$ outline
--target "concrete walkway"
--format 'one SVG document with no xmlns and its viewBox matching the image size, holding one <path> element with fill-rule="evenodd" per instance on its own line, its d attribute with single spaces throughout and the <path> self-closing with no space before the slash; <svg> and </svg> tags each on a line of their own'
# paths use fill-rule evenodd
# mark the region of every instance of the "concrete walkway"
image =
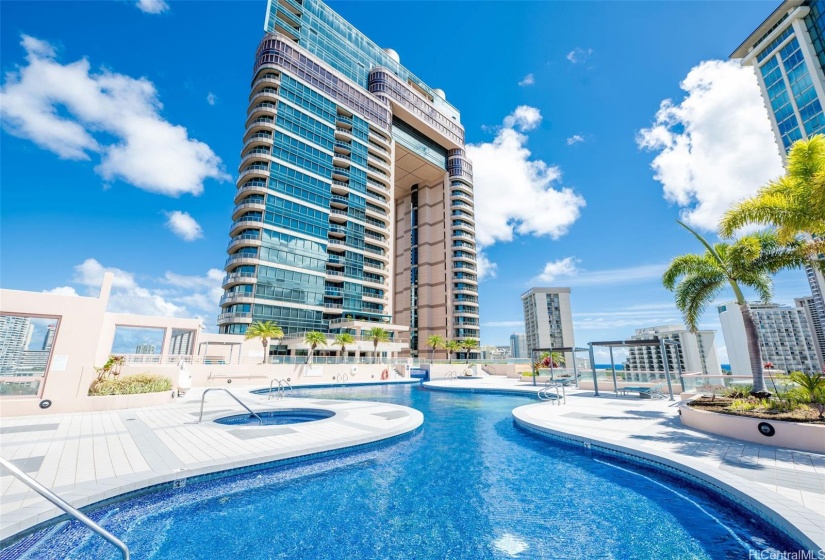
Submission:
<svg viewBox="0 0 825 560">
<path fill-rule="evenodd" d="M 517 422 L 573 442 L 604 445 L 608 448 L 664 463 L 703 479 L 744 494 L 745 505 L 758 508 L 769 516 L 776 524 L 810 545 L 825 551 L 825 455 L 786 449 L 731 439 L 682 426 L 678 416 L 679 403 L 666 400 L 643 400 L 636 396 L 616 397 L 613 392 L 602 391 L 601 397 L 594 397 L 593 392 L 566 388 L 567 404 L 557 406 L 549 402 L 525 405 L 514 410 L 513 415 Z M 428 382 L 424 385 L 435 390 L 489 392 L 533 393 L 544 386 L 534 387 L 519 380 L 489 375 L 477 380 L 444 380 Z"/>
<path fill-rule="evenodd" d="M 319 408 L 336 412 L 332 418 L 300 424 L 261 427 L 221 425 L 210 421 L 214 418 L 244 413 L 243 409 L 227 395 L 217 392 L 208 393 L 203 423 L 197 424 L 202 390 L 194 390 L 174 404 L 140 409 L 23 417 L 4 419 L 0 428 L 2 447 L 0 455 L 78 508 L 133 490 L 188 477 L 373 442 L 412 431 L 423 423 L 423 414 L 411 408 L 384 403 L 290 398 L 269 401 L 240 389 L 233 392 L 257 412 L 282 408 Z M 0 478 L 0 538 L 4 539 L 63 513 L 5 471 Z"/>
</svg>

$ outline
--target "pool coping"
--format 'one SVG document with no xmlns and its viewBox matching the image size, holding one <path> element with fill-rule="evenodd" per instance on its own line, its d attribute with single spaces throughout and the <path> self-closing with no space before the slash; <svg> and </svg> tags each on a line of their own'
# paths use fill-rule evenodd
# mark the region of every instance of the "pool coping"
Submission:
<svg viewBox="0 0 825 560">
<path fill-rule="evenodd" d="M 657 469 L 681 477 L 719 494 L 758 516 L 813 552 L 815 558 L 819 551 L 825 551 L 825 517 L 769 489 L 760 488 L 756 496 L 752 485 L 740 477 L 692 459 L 661 450 L 626 444 L 621 444 L 572 431 L 564 431 L 552 428 L 526 416 L 526 411 L 542 404 L 530 404 L 513 409 L 512 415 L 516 424 L 527 431 L 546 438 L 559 440 L 590 452 L 596 451 Z"/>
<path fill-rule="evenodd" d="M 341 399 L 340 404 L 352 403 L 377 405 L 406 410 L 408 419 L 396 426 L 380 429 L 359 436 L 326 440 L 315 444 L 309 444 L 301 450 L 292 449 L 254 456 L 238 460 L 216 460 L 211 464 L 160 473 L 151 470 L 121 477 L 113 484 L 104 485 L 93 483 L 76 484 L 74 492 L 63 492 L 59 495 L 77 509 L 88 511 L 125 499 L 169 487 L 182 489 L 189 481 L 200 482 L 208 477 L 217 478 L 270 467 L 289 462 L 298 462 L 323 456 L 356 451 L 360 448 L 385 443 L 390 444 L 398 438 L 415 435 L 422 427 L 424 420 L 422 412 L 410 407 L 375 401 L 353 401 Z M 63 511 L 44 500 L 43 507 L 23 508 L 32 510 L 31 515 L 0 529 L 0 549 L 4 549 L 28 535 L 54 524 L 66 515 Z M 328 406 L 302 403 L 301 408 L 315 408 L 333 412 L 333 416 L 312 423 L 322 429 L 331 422 L 346 421 L 353 411 L 349 410 L 336 410 Z M 221 431 L 236 429 L 240 426 L 223 425 L 212 422 L 216 418 L 226 416 L 225 412 L 205 412 L 203 417 L 204 423 L 208 422 L 211 428 Z M 295 404 L 272 400 L 270 404 L 273 410 L 293 408 Z M 12 515 L 18 510 L 4 511 L 3 516 Z M 256 429 L 258 426 L 249 426 L 244 429 Z M 278 407 L 277 403 L 290 405 Z"/>
</svg>

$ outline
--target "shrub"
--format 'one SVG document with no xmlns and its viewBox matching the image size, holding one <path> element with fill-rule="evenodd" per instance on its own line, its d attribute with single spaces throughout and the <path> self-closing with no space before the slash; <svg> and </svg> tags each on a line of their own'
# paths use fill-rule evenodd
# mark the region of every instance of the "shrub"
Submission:
<svg viewBox="0 0 825 560">
<path fill-rule="evenodd" d="M 802 406 L 799 402 L 793 399 L 789 399 L 763 399 L 761 402 L 761 407 L 765 409 L 765 411 L 772 412 L 792 412 Z"/>
<path fill-rule="evenodd" d="M 732 402 L 729 407 L 732 410 L 740 412 L 745 412 L 754 410 L 758 407 L 759 403 L 757 401 L 746 399 L 737 399 Z"/>
<path fill-rule="evenodd" d="M 103 379 L 97 379 L 93 381 L 89 389 L 89 396 L 99 396 L 152 393 L 168 391 L 172 391 L 172 381 L 167 377 L 146 373 L 142 373 L 123 377 Z"/>
<path fill-rule="evenodd" d="M 733 386 L 726 387 L 723 392 L 723 396 L 736 399 L 746 399 L 749 395 L 752 390 L 752 385 L 731 385 Z"/>
<path fill-rule="evenodd" d="M 808 403 L 818 411 L 820 419 L 825 415 L 825 375 L 822 373 L 814 373 L 792 372 L 789 379 L 798 386 L 788 392 L 796 399 Z"/>
</svg>

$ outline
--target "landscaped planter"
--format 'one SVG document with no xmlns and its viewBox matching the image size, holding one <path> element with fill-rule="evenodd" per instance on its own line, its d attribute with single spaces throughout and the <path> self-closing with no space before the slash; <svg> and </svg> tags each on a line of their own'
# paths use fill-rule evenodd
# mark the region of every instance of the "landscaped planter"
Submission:
<svg viewBox="0 0 825 560">
<path fill-rule="evenodd" d="M 825 425 L 756 418 L 698 410 L 683 404 L 680 408 L 680 418 L 683 425 L 703 431 L 737 439 L 763 444 L 798 450 L 825 453 Z"/>
<path fill-rule="evenodd" d="M 92 396 L 87 397 L 88 406 L 84 409 L 95 411 L 116 410 L 121 409 L 146 407 L 167 404 L 173 402 L 173 390 L 160 392 L 122 395 Z"/>
</svg>

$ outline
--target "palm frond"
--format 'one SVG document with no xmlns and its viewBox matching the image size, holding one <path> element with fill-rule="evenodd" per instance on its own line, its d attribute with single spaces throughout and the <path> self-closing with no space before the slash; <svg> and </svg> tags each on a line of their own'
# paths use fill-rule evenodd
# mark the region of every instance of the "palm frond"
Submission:
<svg viewBox="0 0 825 560">
<path fill-rule="evenodd" d="M 707 307 L 715 298 L 724 286 L 726 278 L 721 274 L 714 276 L 692 276 L 685 278 L 675 289 L 675 302 L 677 307 L 682 313 L 686 326 L 692 331 L 696 331 L 699 319 Z"/>
</svg>

